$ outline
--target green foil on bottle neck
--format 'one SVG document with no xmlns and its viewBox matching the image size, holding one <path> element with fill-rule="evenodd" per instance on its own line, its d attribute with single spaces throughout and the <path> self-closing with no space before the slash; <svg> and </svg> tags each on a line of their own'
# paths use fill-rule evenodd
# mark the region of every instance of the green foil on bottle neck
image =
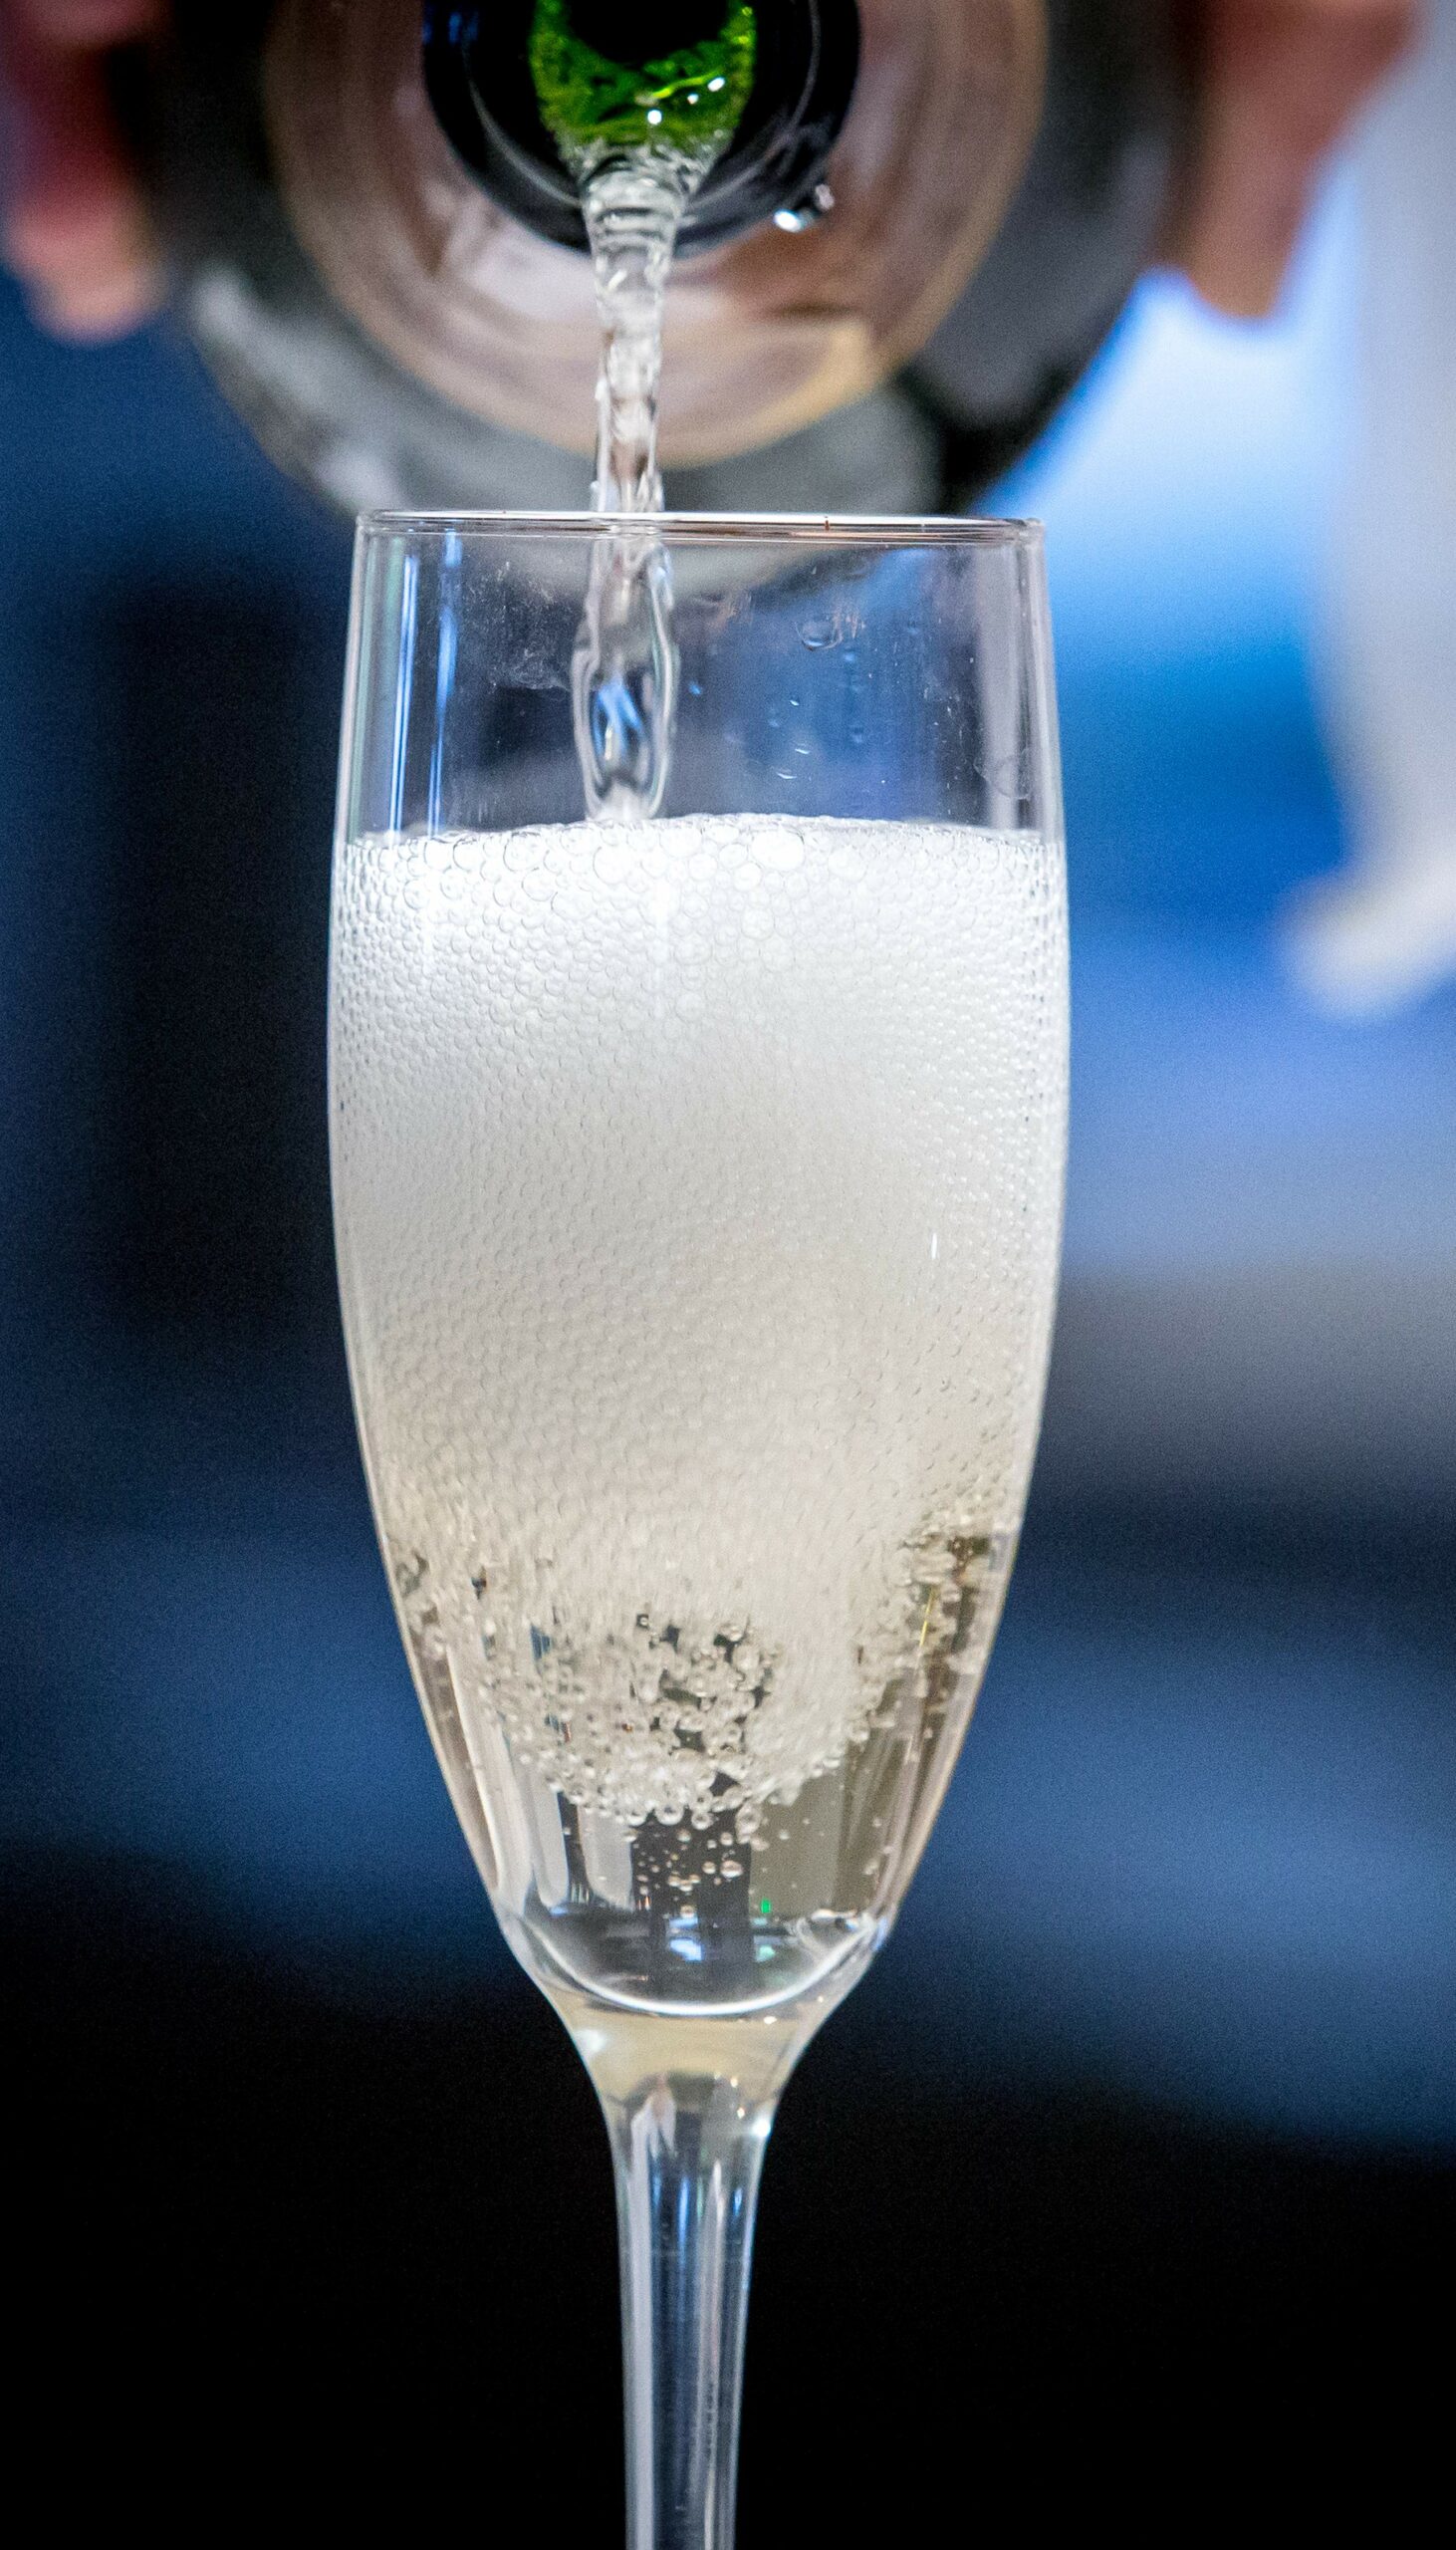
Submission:
<svg viewBox="0 0 1456 2550">
<path fill-rule="evenodd" d="M 530 41 L 529 60 L 542 121 L 569 163 L 656 146 L 687 154 L 707 167 L 721 154 L 733 136 L 752 89 L 756 51 L 756 16 L 751 0 L 730 0 L 719 35 L 645 64 L 626 65 L 601 54 L 575 34 L 568 0 L 538 0 Z"/>
</svg>

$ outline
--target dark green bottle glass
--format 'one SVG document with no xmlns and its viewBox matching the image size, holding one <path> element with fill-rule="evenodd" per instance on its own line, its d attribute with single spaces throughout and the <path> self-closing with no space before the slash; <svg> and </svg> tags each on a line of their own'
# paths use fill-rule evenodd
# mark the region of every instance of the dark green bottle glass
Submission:
<svg viewBox="0 0 1456 2550">
<path fill-rule="evenodd" d="M 716 0 L 707 12 L 656 8 L 628 23 L 629 51 L 622 59 L 622 27 L 577 0 L 536 0 L 528 44 L 528 59 L 542 124 L 570 167 L 578 159 L 588 165 L 615 153 L 660 149 L 710 163 L 730 144 L 753 89 L 759 15 L 751 0 L 730 0 L 720 13 Z"/>
<path fill-rule="evenodd" d="M 423 72 L 435 113 L 457 153 L 495 201 L 540 235 L 569 246 L 587 245 L 578 189 L 584 167 L 613 152 L 660 145 L 707 162 L 679 232 L 678 253 L 714 246 L 779 214 L 794 223 L 812 217 L 827 160 L 850 107 L 860 55 L 856 0 L 496 0 L 469 10 L 430 0 L 423 17 Z"/>
</svg>

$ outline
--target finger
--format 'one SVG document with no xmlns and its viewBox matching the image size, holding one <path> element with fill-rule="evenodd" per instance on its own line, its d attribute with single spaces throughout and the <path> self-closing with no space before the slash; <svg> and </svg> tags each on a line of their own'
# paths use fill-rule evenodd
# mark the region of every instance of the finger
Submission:
<svg viewBox="0 0 1456 2550">
<path fill-rule="evenodd" d="M 160 294 L 157 261 L 136 191 L 113 123 L 100 59 L 43 47 L 13 29 L 7 52 L 3 100 L 5 192 L 0 228 L 5 259 L 28 288 L 38 317 L 55 332 L 87 338 L 116 336 L 136 325 L 155 308 Z"/>
<path fill-rule="evenodd" d="M 50 337 L 77 345 L 103 345 L 130 335 L 157 315 L 162 299 L 159 275 L 151 255 L 149 238 L 139 229 L 133 238 L 118 231 L 105 243 L 106 252 L 71 270 L 55 285 L 33 280 L 26 289 L 33 318 Z"/>
<path fill-rule="evenodd" d="M 162 0 L 11 0 L 17 17 L 39 42 L 58 49 L 90 50 L 141 40 L 158 32 L 162 16 Z"/>
<path fill-rule="evenodd" d="M 1210 0 L 1200 75 L 1199 132 L 1193 172 L 1172 246 L 1173 254 L 1204 298 L 1232 316 L 1263 317 L 1275 304 L 1324 159 L 1361 102 L 1403 51 L 1417 23 L 1415 0 Z"/>
</svg>

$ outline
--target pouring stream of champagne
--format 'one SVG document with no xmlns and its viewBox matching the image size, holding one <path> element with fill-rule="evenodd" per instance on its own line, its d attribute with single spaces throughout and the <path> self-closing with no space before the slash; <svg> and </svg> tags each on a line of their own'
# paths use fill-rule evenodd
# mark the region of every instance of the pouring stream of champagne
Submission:
<svg viewBox="0 0 1456 2550">
<path fill-rule="evenodd" d="M 635 68 L 613 61 L 587 44 L 572 27 L 568 0 L 538 0 L 529 58 L 542 119 L 581 191 L 602 332 L 594 505 L 603 514 L 651 516 L 663 502 L 656 447 L 664 296 L 678 228 L 689 200 L 733 137 L 753 85 L 757 25 L 750 0 L 729 0 L 718 35 Z M 605 536 L 595 547 L 585 612 L 573 659 L 574 721 L 589 816 L 643 821 L 658 812 L 666 786 L 677 686 L 669 561 L 656 538 L 646 529 Z"/>
</svg>

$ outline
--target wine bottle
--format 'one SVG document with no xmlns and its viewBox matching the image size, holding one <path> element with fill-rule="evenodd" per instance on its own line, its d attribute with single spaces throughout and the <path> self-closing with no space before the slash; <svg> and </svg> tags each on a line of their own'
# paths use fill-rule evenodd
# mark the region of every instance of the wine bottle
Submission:
<svg viewBox="0 0 1456 2550">
<path fill-rule="evenodd" d="M 1172 0 L 504 0 L 472 10 L 401 0 L 177 0 L 169 35 L 149 56 L 137 124 L 176 279 L 175 312 L 227 396 L 281 462 L 339 504 L 578 506 L 587 496 L 598 333 L 578 196 L 581 153 L 645 141 L 703 149 L 709 164 L 684 221 L 667 302 L 661 439 L 669 505 L 910 512 L 972 501 L 1039 431 L 1094 354 L 1154 249 L 1188 125 Z"/>
</svg>

